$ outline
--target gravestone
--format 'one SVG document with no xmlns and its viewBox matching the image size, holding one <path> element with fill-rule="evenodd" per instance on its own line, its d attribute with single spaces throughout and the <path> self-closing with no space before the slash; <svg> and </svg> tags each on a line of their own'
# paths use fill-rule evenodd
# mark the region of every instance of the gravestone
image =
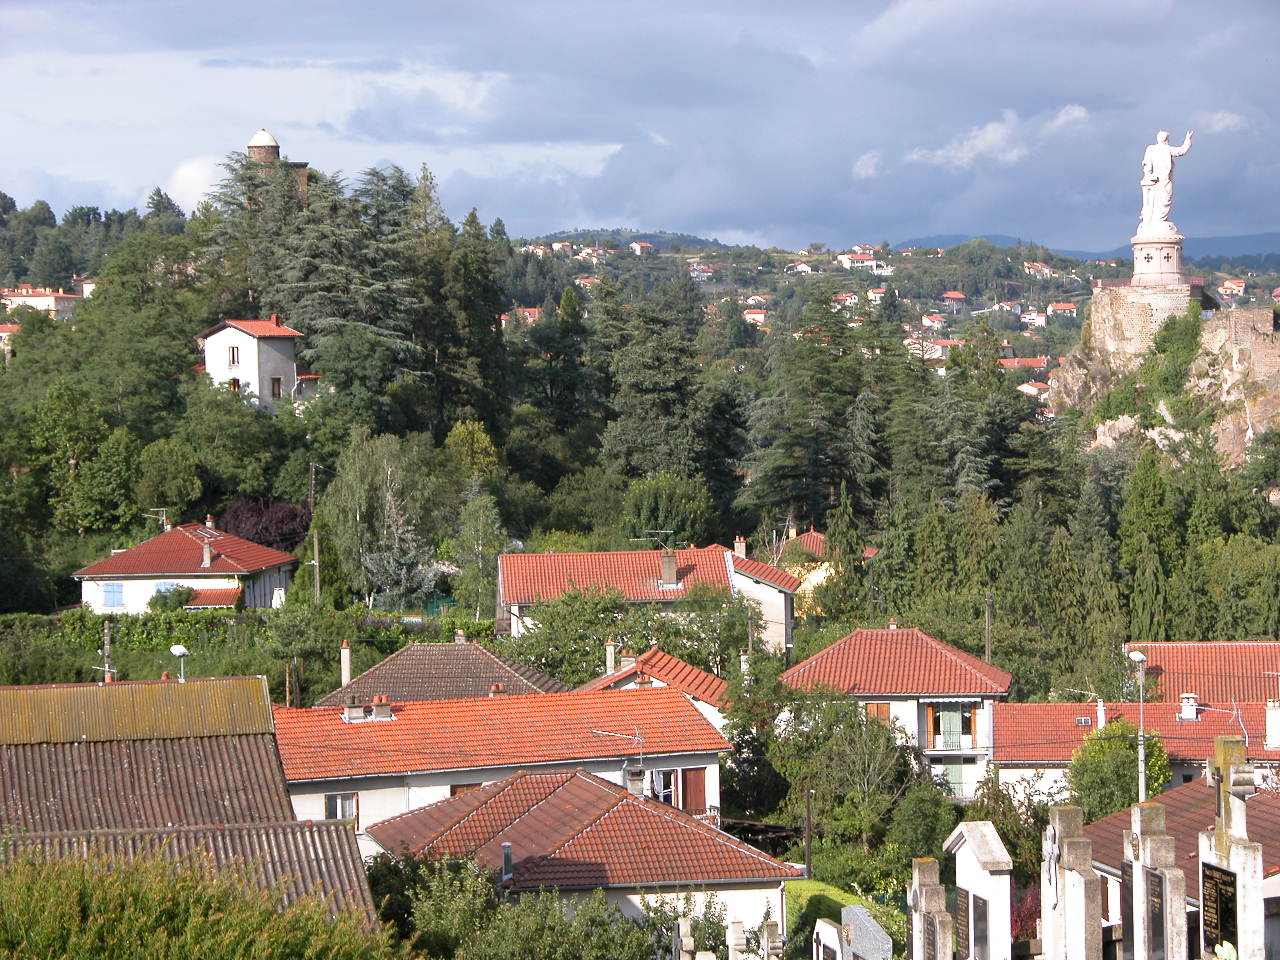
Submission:
<svg viewBox="0 0 1280 960">
<path fill-rule="evenodd" d="M 946 890 L 939 882 L 940 866 L 935 858 L 917 858 L 912 860 L 912 883 L 907 897 L 911 920 L 911 956 L 916 960 L 951 960 L 953 923 L 946 907 Z"/>
<path fill-rule="evenodd" d="M 842 960 L 892 960 L 892 938 L 861 904 L 843 906 L 841 913 L 840 938 L 842 949 Z"/>
<path fill-rule="evenodd" d="M 692 932 L 692 922 L 690 917 L 679 917 L 673 937 L 673 947 L 672 954 L 675 960 L 694 960 L 695 954 L 695 942 Z"/>
<path fill-rule="evenodd" d="M 1199 834 L 1201 901 L 1201 942 L 1198 954 L 1211 959 L 1229 952 L 1241 960 L 1265 960 L 1262 846 L 1247 837 L 1245 801 L 1255 790 L 1253 768 L 1248 764 L 1244 740 L 1232 737 L 1217 737 L 1215 743 L 1214 758 L 1208 769 L 1208 777 L 1217 792 L 1214 829 Z"/>
<path fill-rule="evenodd" d="M 961 822 L 945 841 L 944 849 L 955 856 L 956 875 L 955 907 L 956 955 L 963 960 L 1010 960 L 1012 952 L 1012 861 L 993 824 L 988 821 Z"/>
<path fill-rule="evenodd" d="M 1055 806 L 1051 810 L 1042 845 L 1043 859 L 1041 869 L 1041 935 L 1043 960 L 1102 960 L 1102 881 L 1093 866 L 1091 841 L 1083 835 L 1083 818 L 1081 808 L 1072 806 Z"/>
<path fill-rule="evenodd" d="M 1183 960 L 1187 955 L 1186 888 L 1184 872 L 1176 866 L 1175 839 L 1165 831 L 1165 807 L 1157 802 L 1145 802 L 1131 807 L 1131 829 L 1124 831 L 1121 902 L 1123 933 L 1122 960 Z"/>
</svg>

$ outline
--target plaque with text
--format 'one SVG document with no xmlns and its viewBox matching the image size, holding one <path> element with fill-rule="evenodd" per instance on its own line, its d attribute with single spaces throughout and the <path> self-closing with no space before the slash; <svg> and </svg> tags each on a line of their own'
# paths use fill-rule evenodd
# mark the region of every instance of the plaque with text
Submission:
<svg viewBox="0 0 1280 960">
<path fill-rule="evenodd" d="M 955 917 L 955 954 L 963 960 L 969 960 L 971 955 L 970 922 L 970 893 L 962 887 L 956 886 Z"/>
<path fill-rule="evenodd" d="M 1207 863 L 1201 863 L 1201 901 L 1202 907 L 1201 922 L 1203 951 L 1205 956 L 1213 956 L 1215 947 L 1224 943 L 1236 946 L 1238 937 L 1237 920 L 1237 896 L 1236 875 L 1230 871 Z"/>
<path fill-rule="evenodd" d="M 931 913 L 926 913 L 923 918 L 924 946 L 924 954 L 925 960 L 938 960 L 937 951 L 937 928 L 936 917 Z"/>
<path fill-rule="evenodd" d="M 1148 960 L 1166 960 L 1165 893 L 1165 878 L 1159 871 L 1144 867 L 1146 902 L 1146 917 L 1149 946 Z"/>
<path fill-rule="evenodd" d="M 972 926 L 973 960 L 989 960 L 988 900 L 973 894 L 972 899 Z"/>
<path fill-rule="evenodd" d="M 1128 860 L 1123 860 L 1121 864 L 1120 904 L 1122 938 L 1121 943 L 1121 954 L 1122 960 L 1134 960 L 1133 886 L 1133 862 Z"/>
</svg>

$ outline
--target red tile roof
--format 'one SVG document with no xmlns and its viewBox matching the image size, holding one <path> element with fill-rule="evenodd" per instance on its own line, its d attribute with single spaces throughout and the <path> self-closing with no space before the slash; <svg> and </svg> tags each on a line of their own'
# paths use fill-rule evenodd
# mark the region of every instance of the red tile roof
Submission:
<svg viewBox="0 0 1280 960">
<path fill-rule="evenodd" d="M 295 556 L 195 523 L 181 525 L 149 539 L 134 547 L 89 565 L 72 574 L 77 578 L 105 578 L 154 577 L 170 575 L 239 576 L 298 562 Z M 203 566 L 205 543 L 213 549 L 210 566 Z"/>
<path fill-rule="evenodd" d="M 400 703 L 393 706 L 393 721 L 344 722 L 341 709 L 274 708 L 277 736 L 287 779 L 296 781 L 539 764 L 573 764 L 588 760 L 631 756 L 639 752 L 631 737 L 637 730 L 646 755 L 725 751 L 730 745 L 679 691 L 670 687 L 637 690 L 557 693 Z"/>
<path fill-rule="evenodd" d="M 1047 367 L 1051 359 L 1048 357 L 1028 357 L 1026 358 L 1000 358 L 996 361 L 1001 367 L 1009 369 L 1039 369 Z"/>
<path fill-rule="evenodd" d="M 1158 681 L 1158 691 L 1150 696 L 1175 703 L 1183 693 L 1195 693 L 1201 702 L 1229 708 L 1231 701 L 1264 701 L 1280 694 L 1280 641 L 1223 641 L 1207 642 L 1127 644 L 1125 650 L 1140 649 L 1147 654 L 1147 676 Z"/>
<path fill-rule="evenodd" d="M 809 530 L 787 541 L 786 547 L 790 547 L 794 544 L 796 548 L 802 549 L 813 556 L 820 559 L 825 558 L 827 554 L 827 538 L 825 534 L 817 531 L 811 526 Z"/>
<path fill-rule="evenodd" d="M 197 335 L 196 339 L 201 342 L 208 337 L 229 327 L 236 329 L 255 338 L 294 337 L 303 337 L 302 333 L 287 326 L 275 319 L 228 319 L 221 322 Z"/>
<path fill-rule="evenodd" d="M 21 330 L 21 324 L 15 323 L 0 323 L 0 333 L 10 334 L 18 332 Z"/>
<path fill-rule="evenodd" d="M 190 600 L 184 605 L 185 609 L 234 607 L 239 599 L 242 592 L 242 587 L 234 587 L 230 588 L 208 589 L 195 589 Z"/>
<path fill-rule="evenodd" d="M 646 674 L 668 687 L 674 688 L 694 698 L 720 708 L 727 706 L 724 695 L 729 683 L 721 678 L 693 666 L 654 646 L 635 659 L 633 664 L 590 681 L 577 689 L 584 691 L 616 688 L 635 678 L 637 674 Z"/>
<path fill-rule="evenodd" d="M 783 673 L 781 680 L 796 689 L 829 689 L 856 695 L 976 695 L 996 697 L 1006 696 L 1012 679 L 1010 674 L 969 654 L 926 634 L 917 628 L 903 629 L 859 629 Z"/>
<path fill-rule="evenodd" d="M 965 299 L 965 295 L 961 292 L 952 290 L 943 292 L 942 297 L 946 299 L 951 299 L 956 300 Z"/>
<path fill-rule="evenodd" d="M 1025 764 L 1030 763 L 1067 764 L 1086 736 L 1098 729 L 1096 703 L 1000 703 L 994 708 L 993 759 L 998 763 Z M 1146 730 L 1159 737 L 1169 757 L 1175 761 L 1200 763 L 1212 756 L 1215 736 L 1246 736 L 1250 760 L 1280 761 L 1280 750 L 1265 749 L 1265 703 L 1255 701 L 1213 706 L 1199 711 L 1197 721 L 1178 720 L 1180 704 L 1171 703 L 1147 703 L 1143 711 Z M 1139 716 L 1139 703 L 1105 703 L 1105 721 L 1124 719 L 1137 727 Z M 1077 718 L 1088 718 L 1088 725 L 1077 724 Z"/>
<path fill-rule="evenodd" d="M 776 881 L 800 878 L 797 870 L 667 804 L 632 796 L 627 790 L 581 770 L 550 774 L 521 773 L 370 826 L 367 833 L 391 852 L 424 852 L 435 860 L 471 857 L 492 870 L 503 867 L 503 842 L 511 844 L 513 872 L 506 884 L 510 889 L 699 886 L 723 882 Z"/>
<path fill-rule="evenodd" d="M 786 572 L 754 560 L 738 557 L 722 546 L 714 545 L 706 548 L 676 550 L 676 587 L 661 586 L 660 550 L 641 550 L 583 553 L 550 553 L 504 554 L 499 557 L 499 577 L 501 600 L 504 604 L 527 604 L 556 598 L 573 588 L 618 589 L 629 601 L 654 602 L 684 598 L 689 587 L 699 583 L 731 590 L 730 563 L 736 572 L 788 592 L 797 590 L 801 581 Z"/>
<path fill-rule="evenodd" d="M 1175 838 L 1178 861 L 1175 865 L 1185 870 L 1189 881 L 1188 896 L 1198 899 L 1199 832 L 1213 829 L 1216 812 L 1216 791 L 1205 779 L 1197 779 L 1170 789 L 1149 800 L 1164 806 L 1167 833 Z M 1268 877 L 1280 871 L 1280 796 L 1261 790 L 1246 799 L 1246 816 L 1249 839 L 1262 844 L 1263 874 Z M 1093 842 L 1092 859 L 1120 873 L 1123 856 L 1123 833 L 1131 827 L 1131 810 L 1127 808 L 1086 826 L 1083 834 Z"/>
</svg>

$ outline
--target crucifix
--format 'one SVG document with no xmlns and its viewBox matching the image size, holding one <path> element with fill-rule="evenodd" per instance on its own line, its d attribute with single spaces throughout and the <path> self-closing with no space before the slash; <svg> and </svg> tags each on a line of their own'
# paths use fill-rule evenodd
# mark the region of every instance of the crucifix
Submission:
<svg viewBox="0 0 1280 960">
<path fill-rule="evenodd" d="M 1152 262 L 1154 258 L 1150 252 L 1147 252 L 1144 256 L 1144 260 L 1148 263 Z"/>
</svg>

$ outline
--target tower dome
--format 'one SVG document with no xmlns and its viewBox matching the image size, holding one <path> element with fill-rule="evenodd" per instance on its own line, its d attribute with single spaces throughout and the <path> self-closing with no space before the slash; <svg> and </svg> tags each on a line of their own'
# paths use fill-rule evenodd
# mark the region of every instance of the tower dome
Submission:
<svg viewBox="0 0 1280 960">
<path fill-rule="evenodd" d="M 270 132 L 263 127 L 249 140 L 247 152 L 250 159 L 261 162 L 267 162 L 279 160 L 280 156 L 280 146 L 278 142 Z"/>
</svg>

